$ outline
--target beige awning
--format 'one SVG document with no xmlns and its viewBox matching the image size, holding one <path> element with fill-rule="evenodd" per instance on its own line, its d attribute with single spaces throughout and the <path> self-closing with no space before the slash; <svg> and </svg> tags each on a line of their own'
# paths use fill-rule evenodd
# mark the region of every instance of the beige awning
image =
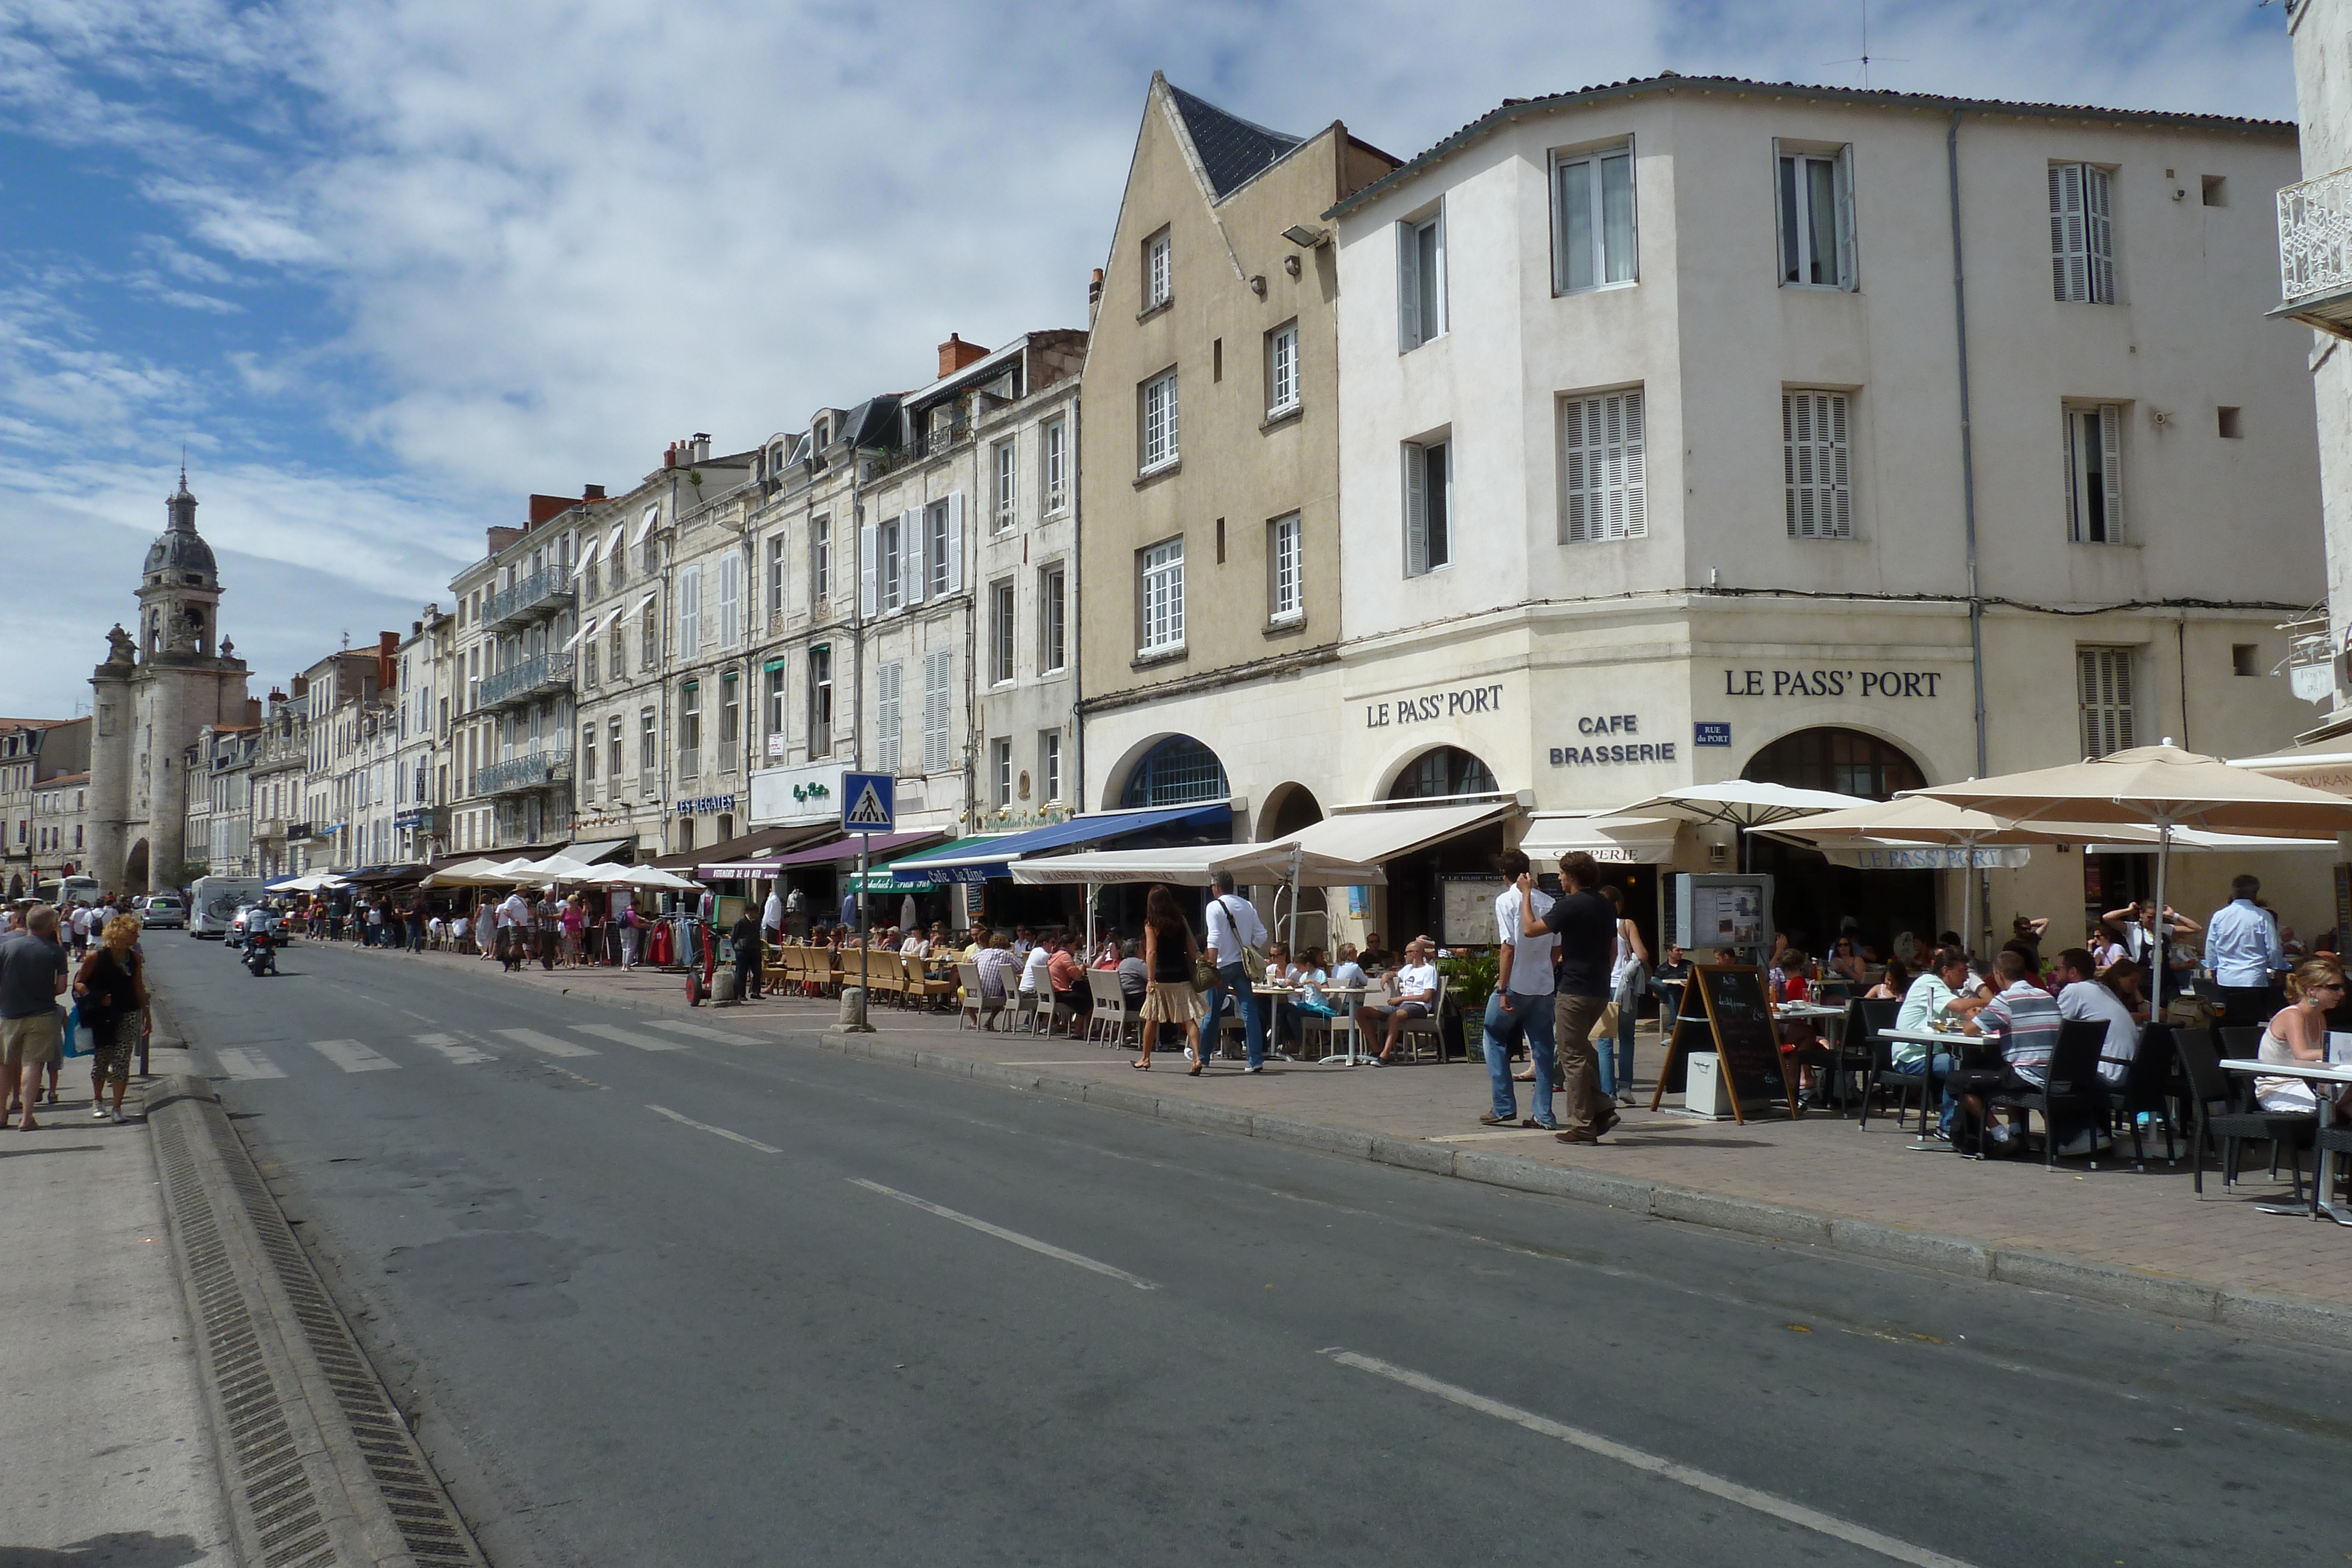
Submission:
<svg viewBox="0 0 2352 1568">
<path fill-rule="evenodd" d="M 1418 807 L 1405 806 L 1339 814 L 1309 826 L 1267 848 L 1283 848 L 1294 843 L 1333 861 L 1366 864 L 1380 863 L 1506 819 L 1517 810 L 1508 800 L 1491 802 Z"/>
<path fill-rule="evenodd" d="M 1673 861 L 1679 822 L 1668 818 L 1540 812 L 1533 817 L 1519 847 L 1533 862 L 1555 862 L 1566 853 L 1582 852 L 1600 863 L 1664 864 Z"/>
</svg>

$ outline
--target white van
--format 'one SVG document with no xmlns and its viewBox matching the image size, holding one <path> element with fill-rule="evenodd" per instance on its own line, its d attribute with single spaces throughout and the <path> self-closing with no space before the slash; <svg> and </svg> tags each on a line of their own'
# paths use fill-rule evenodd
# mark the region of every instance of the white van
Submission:
<svg viewBox="0 0 2352 1568">
<path fill-rule="evenodd" d="M 241 906 L 260 902 L 265 895 L 265 880 L 256 877 L 209 876 L 198 879 L 190 888 L 186 929 L 191 937 L 223 937 Z"/>
</svg>

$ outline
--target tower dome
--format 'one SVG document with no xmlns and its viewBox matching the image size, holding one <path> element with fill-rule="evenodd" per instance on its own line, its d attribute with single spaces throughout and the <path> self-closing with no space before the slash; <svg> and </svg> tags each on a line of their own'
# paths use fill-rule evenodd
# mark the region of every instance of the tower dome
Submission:
<svg viewBox="0 0 2352 1568">
<path fill-rule="evenodd" d="M 184 468 L 177 491 L 167 499 L 167 528 L 150 547 L 142 573 L 147 586 L 183 586 L 218 587 L 216 566 L 213 551 L 195 531 L 194 516 L 197 501 L 188 488 Z"/>
</svg>

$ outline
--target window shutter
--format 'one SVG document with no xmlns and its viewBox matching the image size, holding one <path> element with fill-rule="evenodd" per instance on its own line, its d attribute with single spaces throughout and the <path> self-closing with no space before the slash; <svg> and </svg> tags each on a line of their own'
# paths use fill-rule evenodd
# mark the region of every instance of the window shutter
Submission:
<svg viewBox="0 0 2352 1568">
<path fill-rule="evenodd" d="M 903 736 L 902 706 L 903 664 L 894 661 L 880 666 L 877 674 L 877 760 L 882 771 L 895 775 L 901 769 Z"/>
<path fill-rule="evenodd" d="M 2132 650 L 2126 648 L 2078 648 L 2079 694 L 2084 754 L 2089 759 L 2136 746 L 2132 673 Z"/>
<path fill-rule="evenodd" d="M 1415 227 L 1410 224 L 1401 224 L 1397 225 L 1398 247 L 1398 283 L 1400 319 L 1400 348 L 1404 350 L 1416 347 L 1423 340 L 1419 307 L 1421 290 L 1418 258 L 1418 238 Z"/>
<path fill-rule="evenodd" d="M 1617 467 L 1617 492 L 1622 497 L 1620 538 L 1646 537 L 1645 437 L 1643 428 L 1643 398 L 1640 391 L 1611 395 L 1611 422 Z"/>
<path fill-rule="evenodd" d="M 928 554 L 924 533 L 924 509 L 919 507 L 900 514 L 898 538 L 903 604 L 911 607 L 924 602 L 928 582 Z"/>
<path fill-rule="evenodd" d="M 1424 447 L 1408 444 L 1404 449 L 1406 484 L 1405 572 L 1408 577 L 1425 574 L 1428 570 L 1427 474 Z"/>
<path fill-rule="evenodd" d="M 2068 409 L 2064 412 L 2062 423 L 2062 441 L 2066 492 L 2067 537 L 2070 542 L 2083 542 L 2084 534 L 2076 458 L 2078 410 Z"/>
<path fill-rule="evenodd" d="M 963 586 L 963 550 L 964 499 L 962 492 L 952 492 L 948 499 L 948 592 L 961 592 Z M 1171 384 L 1171 422 L 1173 392 Z"/>
<path fill-rule="evenodd" d="M 2110 174 L 2105 170 L 2084 164 L 2082 172 L 2084 246 L 2088 270 L 2087 291 L 2083 297 L 2097 302 L 2112 302 L 2115 298 L 2112 229 L 2110 209 Z"/>
<path fill-rule="evenodd" d="M 1841 393 L 1802 391 L 1783 392 L 1784 471 L 1788 533 L 1792 538 L 1849 538 L 1851 525 L 1847 399 Z"/>
<path fill-rule="evenodd" d="M 2048 172 L 2053 277 L 2053 298 L 2061 301 L 2080 301 L 2089 299 L 2088 260 L 2084 215 L 2084 166 L 2079 164 L 2051 165 Z"/>
<path fill-rule="evenodd" d="M 2106 542 L 2121 543 L 2126 536 L 2121 489 L 2120 438 L 2121 433 L 2121 408 L 2116 405 L 2102 405 L 2097 412 L 2101 445 L 2106 526 Z"/>
<path fill-rule="evenodd" d="M 941 650 L 926 653 L 924 677 L 924 735 L 923 765 L 926 774 L 946 771 L 951 764 L 950 739 L 951 709 L 950 685 L 951 677 L 950 653 Z"/>
<path fill-rule="evenodd" d="M 1855 250 L 1855 221 L 1853 198 L 1853 146 L 1849 144 L 1840 150 L 1835 162 L 1836 225 L 1838 252 L 1837 279 L 1841 288 L 1851 289 L 1858 287 Z"/>
<path fill-rule="evenodd" d="M 861 614 L 868 620 L 878 614 L 878 561 L 879 525 L 876 523 L 860 524 L 858 538 L 859 601 Z"/>
</svg>

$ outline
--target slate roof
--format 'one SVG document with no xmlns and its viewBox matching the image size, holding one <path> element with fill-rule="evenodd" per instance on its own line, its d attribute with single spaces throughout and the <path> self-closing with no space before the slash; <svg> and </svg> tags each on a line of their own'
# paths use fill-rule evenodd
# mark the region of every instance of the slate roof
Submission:
<svg viewBox="0 0 2352 1568">
<path fill-rule="evenodd" d="M 1305 140 L 1245 121 L 1171 84 L 1169 89 L 1202 162 L 1217 199 L 1223 200 L 1269 167 Z"/>
</svg>

